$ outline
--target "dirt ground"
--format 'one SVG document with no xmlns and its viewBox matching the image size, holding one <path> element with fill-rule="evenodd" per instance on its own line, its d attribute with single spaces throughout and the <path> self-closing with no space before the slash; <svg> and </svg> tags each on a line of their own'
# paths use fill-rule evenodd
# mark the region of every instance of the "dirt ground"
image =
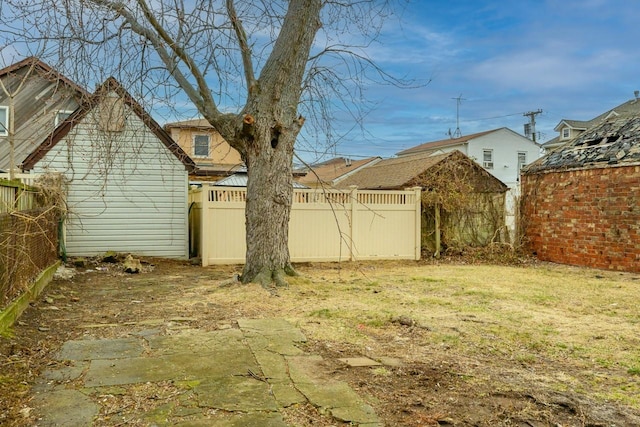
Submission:
<svg viewBox="0 0 640 427">
<path fill-rule="evenodd" d="M 124 274 L 121 265 L 92 260 L 83 267 L 72 268 L 76 275 L 68 279 L 56 279 L 20 318 L 10 338 L 0 338 L 0 425 L 29 426 L 37 424 L 30 406 L 34 387 L 44 369 L 58 363 L 51 358 L 64 342 L 70 339 L 120 337 L 149 326 L 170 329 L 185 327 L 212 330 L 235 325 L 238 318 L 284 317 L 297 325 L 308 336 L 305 352 L 323 355 L 326 374 L 348 382 L 373 408 L 387 426 L 580 426 L 603 427 L 640 425 L 638 372 L 613 362 L 606 364 L 552 356 L 546 349 L 510 350 L 516 344 L 491 344 L 491 336 L 478 345 L 473 334 L 499 330 L 491 308 L 464 313 L 447 304 L 436 313 L 436 301 L 424 297 L 414 306 L 396 296 L 415 288 L 403 288 L 403 283 L 421 280 L 425 283 L 445 283 L 435 276 L 443 266 L 416 262 L 299 265 L 301 277 L 293 280 L 290 287 L 273 294 L 255 285 L 241 285 L 228 280 L 240 271 L 238 266 L 200 267 L 186 262 L 146 259 L 141 274 Z M 155 384 L 156 391 L 132 390 L 103 407 L 103 411 L 146 410 L 172 399 L 169 385 Z M 296 426 L 322 426 L 341 425 L 309 407 L 301 406 L 284 411 L 287 421 Z M 362 356 L 398 358 L 398 366 L 351 368 L 339 362 L 338 358 Z M 366 308 L 369 299 L 386 295 L 405 309 L 382 307 Z M 625 377 L 625 386 L 615 390 L 628 390 L 629 396 L 615 397 L 607 378 L 614 382 Z M 339 308 L 334 298 L 353 299 L 347 309 Z M 504 276 L 514 271 L 497 268 L 493 274 Z M 430 290 L 430 294 L 453 292 L 448 282 L 448 289 Z M 446 267 L 454 274 L 462 274 L 455 265 Z M 478 290 L 464 296 L 478 298 Z M 95 425 L 114 425 L 99 420 Z M 540 268 L 530 265 L 519 270 Z M 490 296 L 492 307 L 498 303 Z M 457 323 L 445 323 L 454 317 Z M 539 303 L 548 304 L 550 297 Z"/>
</svg>

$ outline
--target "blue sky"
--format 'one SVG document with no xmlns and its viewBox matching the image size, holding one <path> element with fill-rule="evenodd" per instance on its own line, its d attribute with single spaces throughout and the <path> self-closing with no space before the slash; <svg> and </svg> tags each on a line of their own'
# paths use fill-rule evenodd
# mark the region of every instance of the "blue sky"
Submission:
<svg viewBox="0 0 640 427">
<path fill-rule="evenodd" d="M 521 113 L 542 109 L 543 113 L 537 116 L 537 129 L 543 142 L 557 135 L 552 129 L 562 118 L 587 120 L 632 98 L 634 90 L 640 90 L 640 2 L 633 0 L 514 0 L 510 1 L 464 0 L 434 1 L 411 1 L 399 21 L 389 21 L 377 45 L 369 50 L 370 55 L 387 70 L 417 79 L 432 80 L 426 86 L 410 89 L 370 86 L 367 96 L 379 106 L 365 118 L 366 138 L 356 132 L 341 142 L 332 153 L 351 157 L 377 155 L 388 157 L 401 150 L 424 142 L 448 138 L 447 132 L 456 130 L 456 96 L 464 98 L 460 106 L 460 130 L 464 135 L 505 126 L 523 134 L 523 124 L 528 121 Z"/>
<path fill-rule="evenodd" d="M 405 76 L 427 84 L 409 89 L 375 85 L 367 86 L 366 96 L 376 107 L 363 120 L 364 133 L 355 129 L 326 152 L 321 140 L 317 152 L 302 151 L 309 145 L 300 144 L 300 155 L 307 161 L 318 161 L 318 153 L 324 153 L 324 159 L 338 155 L 354 158 L 373 156 L 391 157 L 397 152 L 424 142 L 443 139 L 456 130 L 456 97 L 462 97 L 459 112 L 460 130 L 463 135 L 504 127 L 523 134 L 524 112 L 540 110 L 544 112 L 537 116 L 537 129 L 543 142 L 557 135 L 552 129 L 562 118 L 587 120 L 632 98 L 634 90 L 640 90 L 640 0 L 411 0 L 400 13 L 397 19 L 388 19 L 377 42 L 367 48 L 368 55 L 386 70 L 397 76 Z M 334 125 L 340 132 L 354 128 L 354 121 L 345 114 Z M 0 52 L 6 63 L 15 54 L 9 46 Z M 157 120 L 162 123 L 172 118 L 155 113 Z M 184 114 L 196 114 L 195 110 L 190 113 L 188 104 L 183 103 Z"/>
</svg>

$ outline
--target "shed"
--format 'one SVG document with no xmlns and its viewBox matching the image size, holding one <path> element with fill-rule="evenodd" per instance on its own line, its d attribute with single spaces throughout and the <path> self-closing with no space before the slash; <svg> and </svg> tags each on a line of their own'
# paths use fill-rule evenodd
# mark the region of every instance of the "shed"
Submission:
<svg viewBox="0 0 640 427">
<path fill-rule="evenodd" d="M 522 230 L 528 248 L 542 260 L 597 268 L 640 272 L 640 115 L 614 116 L 584 132 L 575 139 L 523 169 L 522 182 Z"/>
<path fill-rule="evenodd" d="M 384 190 L 401 189 L 418 186 L 422 188 L 422 247 L 429 251 L 439 252 L 439 240 L 445 247 L 458 248 L 465 246 L 483 246 L 493 241 L 507 238 L 504 217 L 505 195 L 508 187 L 463 153 L 456 150 L 437 155 L 417 154 L 382 160 L 349 176 L 339 183 L 341 187 L 357 186 L 362 189 L 377 189 Z"/>
<path fill-rule="evenodd" d="M 114 78 L 109 78 L 27 156 L 22 165 L 23 169 L 41 173 L 54 171 L 63 173 L 67 183 L 66 253 L 72 256 L 89 256 L 111 251 L 136 253 L 140 255 L 182 258 L 188 257 L 188 222 L 187 217 L 188 173 L 196 167 L 190 158 Z"/>
</svg>

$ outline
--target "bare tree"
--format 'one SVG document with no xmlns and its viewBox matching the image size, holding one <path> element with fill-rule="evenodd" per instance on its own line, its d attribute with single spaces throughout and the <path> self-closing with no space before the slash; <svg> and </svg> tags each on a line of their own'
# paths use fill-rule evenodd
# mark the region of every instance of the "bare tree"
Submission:
<svg viewBox="0 0 640 427">
<path fill-rule="evenodd" d="M 242 277 L 243 282 L 257 281 L 265 285 L 284 284 L 286 274 L 293 274 L 288 248 L 288 227 L 292 198 L 292 176 L 294 145 L 307 116 L 324 133 L 328 133 L 327 119 L 331 119 L 332 106 L 339 105 L 351 112 L 362 99 L 358 84 L 370 79 L 398 84 L 376 66 L 366 53 L 367 45 L 375 38 L 391 7 L 386 0 L 332 1 L 328 0 L 40 0 L 5 0 L 5 9 L 0 11 L 3 22 L 21 22 L 9 31 L 24 41 L 57 46 L 57 52 L 52 52 L 61 71 L 81 84 L 90 84 L 99 75 L 113 75 L 148 101 L 159 97 L 176 100 L 181 92 L 234 148 L 240 152 L 248 171 L 246 214 L 246 262 Z"/>
</svg>

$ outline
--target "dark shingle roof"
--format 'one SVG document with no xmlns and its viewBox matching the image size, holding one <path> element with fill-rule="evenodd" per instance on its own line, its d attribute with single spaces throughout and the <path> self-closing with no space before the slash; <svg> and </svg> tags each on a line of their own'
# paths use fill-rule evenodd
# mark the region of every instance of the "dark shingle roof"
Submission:
<svg viewBox="0 0 640 427">
<path fill-rule="evenodd" d="M 582 169 L 632 165 L 640 164 L 640 114 L 632 115 L 624 115 L 612 117 L 589 129 L 562 147 L 537 160 L 523 169 L 523 173 L 531 173 L 554 170 Z"/>
<path fill-rule="evenodd" d="M 377 189 L 384 190 L 401 189 L 412 186 L 423 173 L 441 163 L 450 161 L 462 164 L 480 176 L 484 182 L 483 189 L 490 191 L 502 192 L 507 190 L 507 186 L 461 152 L 456 150 L 437 155 L 417 154 L 383 160 L 371 166 L 364 168 L 341 181 L 338 186 L 344 188 L 354 185 L 361 189 Z M 453 175 L 450 179 L 457 179 Z"/>
<path fill-rule="evenodd" d="M 398 156 L 402 156 L 411 154 L 415 154 L 423 152 L 431 152 L 437 149 L 457 145 L 462 143 L 466 143 L 473 139 L 495 132 L 501 129 L 500 128 L 468 135 L 457 138 L 428 142 L 402 151 L 397 153 Z"/>
</svg>

